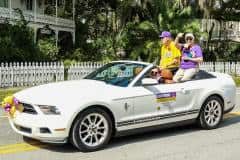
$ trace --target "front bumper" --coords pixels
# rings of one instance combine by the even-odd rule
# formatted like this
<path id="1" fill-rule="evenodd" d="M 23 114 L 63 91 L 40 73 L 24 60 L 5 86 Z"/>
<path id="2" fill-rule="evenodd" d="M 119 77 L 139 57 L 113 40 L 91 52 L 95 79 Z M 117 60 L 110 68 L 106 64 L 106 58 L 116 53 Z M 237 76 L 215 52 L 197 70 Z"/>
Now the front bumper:
<path id="1" fill-rule="evenodd" d="M 35 115 L 31 114 L 17 112 L 15 118 L 9 118 L 9 120 L 10 124 L 14 131 L 24 136 L 42 141 L 42 142 L 55 143 L 65 143 L 67 142 L 68 132 L 67 128 L 65 127 L 66 121 L 59 115 L 44 115 L 39 114 Z"/>

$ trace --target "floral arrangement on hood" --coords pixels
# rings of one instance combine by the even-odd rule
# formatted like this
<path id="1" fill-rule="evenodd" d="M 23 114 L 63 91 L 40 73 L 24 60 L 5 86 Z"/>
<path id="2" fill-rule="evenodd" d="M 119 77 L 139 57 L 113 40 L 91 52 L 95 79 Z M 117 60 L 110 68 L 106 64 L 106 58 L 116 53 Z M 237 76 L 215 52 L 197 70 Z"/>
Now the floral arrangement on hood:
<path id="1" fill-rule="evenodd" d="M 10 118 L 14 118 L 15 116 L 16 111 L 22 112 L 24 108 L 23 107 L 21 103 L 20 103 L 18 99 L 13 96 L 8 96 L 4 98 L 2 102 L 2 107 L 4 108 L 5 112 L 7 112 L 9 114 Z"/>

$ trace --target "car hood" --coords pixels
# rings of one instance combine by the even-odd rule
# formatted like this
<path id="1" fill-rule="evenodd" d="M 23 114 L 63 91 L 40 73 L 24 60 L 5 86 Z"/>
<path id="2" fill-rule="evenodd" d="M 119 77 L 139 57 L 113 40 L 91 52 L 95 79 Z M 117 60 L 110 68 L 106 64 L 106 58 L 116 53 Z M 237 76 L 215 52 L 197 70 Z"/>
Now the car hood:
<path id="1" fill-rule="evenodd" d="M 75 105 L 81 101 L 81 102 L 85 102 L 95 100 L 95 101 L 108 98 L 109 99 L 115 95 L 112 91 L 120 89 L 121 91 L 121 87 L 119 87 L 107 84 L 105 82 L 92 80 L 82 79 L 84 80 L 71 81 L 67 81 L 42 85 L 26 89 L 15 94 L 14 95 L 16 98 L 23 102 L 40 105 L 58 105 L 56 106 L 63 105 Z"/>

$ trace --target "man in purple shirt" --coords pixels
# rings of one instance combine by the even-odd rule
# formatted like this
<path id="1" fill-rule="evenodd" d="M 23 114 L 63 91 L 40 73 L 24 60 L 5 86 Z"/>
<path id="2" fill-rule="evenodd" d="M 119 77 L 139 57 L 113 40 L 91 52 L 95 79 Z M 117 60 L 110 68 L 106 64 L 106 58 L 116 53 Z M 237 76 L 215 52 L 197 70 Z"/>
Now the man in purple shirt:
<path id="1" fill-rule="evenodd" d="M 191 33 L 187 33 L 185 36 L 185 38 L 186 44 L 182 45 L 178 43 L 179 39 L 182 35 L 183 34 L 178 34 L 178 35 L 175 40 L 175 44 L 180 48 L 182 52 L 182 56 L 181 60 L 180 67 L 174 76 L 173 79 L 176 83 L 177 82 L 189 80 L 199 71 L 199 62 L 200 64 L 203 60 L 202 50 L 201 50 L 200 46 L 194 43 L 194 39 L 195 39 L 194 35 Z"/>

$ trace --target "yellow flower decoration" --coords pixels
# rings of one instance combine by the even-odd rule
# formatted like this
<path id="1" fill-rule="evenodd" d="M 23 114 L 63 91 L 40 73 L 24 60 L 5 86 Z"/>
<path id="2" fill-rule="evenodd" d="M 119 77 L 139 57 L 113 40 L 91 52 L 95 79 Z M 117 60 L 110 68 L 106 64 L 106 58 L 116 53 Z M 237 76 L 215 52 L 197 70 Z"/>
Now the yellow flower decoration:
<path id="1" fill-rule="evenodd" d="M 16 107 L 14 106 L 12 106 L 9 112 L 10 117 L 13 118 L 15 117 Z"/>
<path id="2" fill-rule="evenodd" d="M 15 116 L 16 111 L 19 110 L 17 111 L 22 112 L 24 108 L 21 103 L 20 103 L 18 99 L 17 99 L 13 96 L 7 96 L 9 97 L 5 97 L 2 103 L 2 106 L 7 113 L 9 114 L 10 118 L 14 118 Z"/>
<path id="3" fill-rule="evenodd" d="M 3 102 L 6 104 L 8 104 L 13 105 L 14 101 L 14 97 L 13 96 L 9 96 L 5 98 L 4 98 Z"/>

